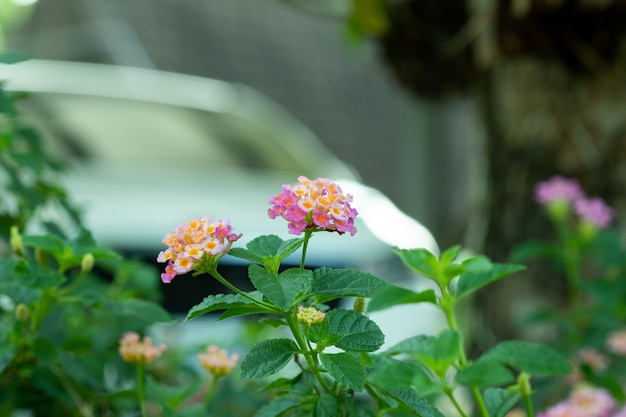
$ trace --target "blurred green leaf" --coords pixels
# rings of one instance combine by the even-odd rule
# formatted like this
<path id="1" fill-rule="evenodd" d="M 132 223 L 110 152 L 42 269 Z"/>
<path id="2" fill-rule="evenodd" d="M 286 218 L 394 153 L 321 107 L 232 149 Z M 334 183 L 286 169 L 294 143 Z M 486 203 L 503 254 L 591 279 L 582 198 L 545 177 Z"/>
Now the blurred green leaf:
<path id="1" fill-rule="evenodd" d="M 279 417 L 283 415 L 288 411 L 297 407 L 300 405 L 300 399 L 290 396 L 280 396 L 270 403 L 262 407 L 255 415 L 255 417 Z"/>
<path id="2" fill-rule="evenodd" d="M 510 366 L 519 371 L 523 371 L 535 376 L 540 376 L 563 375 L 570 373 L 573 369 L 569 361 L 559 353 L 551 348 L 545 345 L 537 343 L 518 341 L 505 341 L 498 344 L 486 352 L 481 356 L 480 360 L 486 360 L 497 361 Z"/>
<path id="3" fill-rule="evenodd" d="M 525 266 L 512 264 L 494 264 L 487 258 L 483 256 L 477 256 L 467 260 L 463 264 L 465 267 L 465 272 L 459 278 L 456 288 L 455 296 L 457 300 L 474 291 L 502 278 L 525 269 Z"/>
<path id="4" fill-rule="evenodd" d="M 417 292 L 390 284 L 378 289 L 373 295 L 367 306 L 367 311 L 370 312 L 378 311 L 398 305 L 426 302 L 436 304 L 436 295 L 434 290 L 430 289 L 421 292 Z"/>
<path id="5" fill-rule="evenodd" d="M 515 381 L 515 377 L 510 370 L 497 361 L 485 359 L 474 362 L 470 364 L 457 373 L 456 377 L 456 381 L 467 386 L 475 386 L 480 388 L 495 387 L 510 383 Z"/>
<path id="6" fill-rule="evenodd" d="M 511 408 L 518 402 L 520 398 L 519 394 L 505 389 L 497 388 L 489 388 L 483 393 L 484 401 L 490 416 L 495 417 L 504 417 Z"/>
<path id="7" fill-rule="evenodd" d="M 313 413 L 313 417 L 336 417 L 341 414 L 339 414 L 339 402 L 337 397 L 333 395 L 326 393 L 322 393 L 318 398 L 314 406 Z"/>

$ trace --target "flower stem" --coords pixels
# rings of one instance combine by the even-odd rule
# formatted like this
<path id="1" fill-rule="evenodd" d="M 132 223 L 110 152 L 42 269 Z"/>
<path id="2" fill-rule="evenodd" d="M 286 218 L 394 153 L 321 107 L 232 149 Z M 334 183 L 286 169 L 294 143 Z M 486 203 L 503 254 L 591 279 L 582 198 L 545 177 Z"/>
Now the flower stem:
<path id="1" fill-rule="evenodd" d="M 144 383 L 145 365 L 140 363 L 137 366 L 137 395 L 142 417 L 147 417 L 145 405 L 144 388 Z"/>
<path id="2" fill-rule="evenodd" d="M 467 364 L 467 357 L 463 345 L 463 338 L 461 333 L 458 328 L 457 322 L 454 309 L 455 301 L 453 297 L 446 286 L 440 284 L 441 295 L 441 299 L 439 303 L 440 308 L 443 310 L 449 328 L 457 332 L 460 339 L 458 348 L 459 358 L 459 366 L 462 370 Z M 475 400 L 477 406 L 480 412 L 483 417 L 489 417 L 489 413 L 480 390 L 475 386 L 469 386 Z M 449 395 L 453 395 L 451 391 Z"/>
<path id="3" fill-rule="evenodd" d="M 313 232 L 311 231 L 305 231 L 304 234 L 303 245 L 301 261 L 300 265 L 300 269 L 304 269 L 306 256 L 307 248 L 308 248 L 308 244 Z"/>
<path id="4" fill-rule="evenodd" d="M 302 334 L 299 324 L 291 312 L 286 312 L 284 316 L 298 345 L 303 353 L 312 372 L 325 392 L 329 392 L 331 390 L 326 381 L 320 373 L 317 363 L 317 355 L 309 347 L 308 343 Z"/>
<path id="5" fill-rule="evenodd" d="M 207 410 L 213 397 L 216 391 L 217 384 L 219 379 L 219 375 L 214 375 L 213 380 L 210 387 L 204 400 L 205 408 Z"/>
<path id="6" fill-rule="evenodd" d="M 233 291 L 238 294 L 248 299 L 254 303 L 267 309 L 274 312 L 280 312 L 280 309 L 273 305 L 262 300 L 257 299 L 242 291 L 226 280 L 216 269 L 208 270 L 208 273 L 225 286 Z"/>
<path id="7" fill-rule="evenodd" d="M 454 396 L 452 389 L 449 387 L 444 388 L 444 392 L 451 402 L 461 417 L 468 417 Z"/>

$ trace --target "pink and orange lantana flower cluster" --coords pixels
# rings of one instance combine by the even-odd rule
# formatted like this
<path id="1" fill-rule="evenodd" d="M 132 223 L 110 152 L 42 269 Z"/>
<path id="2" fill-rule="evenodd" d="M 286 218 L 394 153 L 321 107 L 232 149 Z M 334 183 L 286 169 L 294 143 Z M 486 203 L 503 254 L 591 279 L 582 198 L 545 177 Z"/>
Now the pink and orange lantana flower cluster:
<path id="1" fill-rule="evenodd" d="M 280 216 L 288 221 L 289 233 L 298 235 L 304 231 L 327 231 L 343 233 L 348 232 L 353 236 L 356 232 L 354 221 L 358 213 L 350 205 L 353 197 L 349 194 L 344 194 L 339 185 L 326 178 L 319 178 L 315 180 L 311 180 L 304 176 L 299 176 L 297 185 L 283 185 L 281 193 L 271 198 L 269 202 L 272 206 L 268 211 L 269 216 L 273 219 Z"/>

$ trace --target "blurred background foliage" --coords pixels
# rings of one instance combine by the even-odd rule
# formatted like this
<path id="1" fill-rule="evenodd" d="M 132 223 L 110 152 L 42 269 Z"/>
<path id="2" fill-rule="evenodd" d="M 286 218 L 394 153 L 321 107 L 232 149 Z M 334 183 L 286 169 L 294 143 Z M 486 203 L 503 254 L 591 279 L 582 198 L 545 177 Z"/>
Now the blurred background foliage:
<path id="1" fill-rule="evenodd" d="M 359 170 L 366 182 L 376 185 L 429 226 L 443 248 L 459 242 L 496 260 L 505 260 L 516 243 L 531 237 L 548 237 L 551 229 L 531 199 L 534 184 L 556 174 L 577 179 L 589 194 L 601 196 L 618 211 L 617 229 L 623 232 L 625 225 L 619 216 L 626 211 L 626 117 L 626 41 L 626 2 L 622 0 L 358 0 L 206 1 L 176 7 L 166 2 L 134 2 L 133 8 L 109 2 L 107 7 L 93 2 L 66 0 L 61 3 L 41 0 L 31 7 L 30 19 L 20 20 L 28 14 L 15 11 L 11 45 L 36 57 L 110 62 L 112 55 L 99 50 L 79 50 L 94 34 L 59 39 L 56 43 L 31 36 L 43 28 L 78 27 L 114 17 L 129 22 L 155 67 L 200 75 L 237 78 L 243 83 L 253 83 L 265 64 L 279 79 L 281 87 L 258 83 L 313 127 L 333 150 Z M 343 106 L 340 118 L 327 131 L 321 121 L 329 112 L 329 103 L 339 100 L 339 89 L 323 90 L 330 82 L 316 65 L 329 67 L 333 64 L 298 42 L 321 43 L 322 31 L 331 32 L 341 43 L 351 39 L 370 49 L 386 75 L 411 98 L 409 119 L 417 120 L 406 142 L 393 132 L 373 129 L 365 122 L 378 119 L 391 126 L 396 119 L 384 119 L 384 97 L 363 95 L 372 85 L 357 72 L 342 71 L 341 83 L 354 86 L 363 96 L 350 96 L 354 106 Z M 530 268 L 523 278 L 501 282 L 475 300 L 480 316 L 477 323 L 497 323 L 494 327 L 480 326 L 482 347 L 515 335 L 514 325 L 528 301 L 541 295 L 558 300 L 564 293 L 564 279 L 546 268 Z M 276 49 L 261 49 L 249 39 L 234 35 L 242 24 L 252 34 L 257 28 L 252 23 L 274 16 Z M 289 101 L 300 89 L 289 83 L 298 78 L 316 81 L 315 91 L 327 91 L 326 102 L 312 94 Z M 379 101 L 382 105 L 369 110 L 378 116 L 366 118 L 354 112 L 357 103 Z M 232 37 L 212 37 L 220 23 L 211 18 L 225 15 L 233 20 L 222 19 Z M 307 57 L 303 66 L 289 67 L 275 55 Z M 320 27 L 301 25 L 288 26 L 293 22 L 323 21 Z M 372 137 L 353 129 L 348 123 L 363 124 Z M 232 55 L 220 55 L 220 46 L 231 51 Z M 172 44 L 181 48 L 173 55 Z"/>

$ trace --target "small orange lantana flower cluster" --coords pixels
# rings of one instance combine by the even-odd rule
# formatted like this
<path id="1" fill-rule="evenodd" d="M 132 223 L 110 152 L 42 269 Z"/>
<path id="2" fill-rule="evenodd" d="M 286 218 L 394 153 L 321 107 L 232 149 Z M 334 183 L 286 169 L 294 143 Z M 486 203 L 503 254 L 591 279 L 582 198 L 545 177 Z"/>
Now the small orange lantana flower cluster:
<path id="1" fill-rule="evenodd" d="M 160 356 L 166 350 L 166 346 L 163 344 L 157 346 L 153 346 L 151 338 L 147 336 L 141 339 L 140 335 L 134 332 L 126 332 L 120 341 L 119 351 L 120 355 L 126 362 L 147 365 Z"/>
<path id="2" fill-rule="evenodd" d="M 162 242 L 169 247 L 158 254 L 157 262 L 168 262 L 165 268 L 165 272 L 161 274 L 161 278 L 164 283 L 170 283 L 176 275 L 187 273 L 191 270 L 213 263 L 226 254 L 234 242 L 240 238 L 242 234 L 234 234 L 228 219 L 212 221 L 209 216 L 204 216 L 199 219 L 193 220 L 177 227 L 174 232 L 166 235 Z"/>

